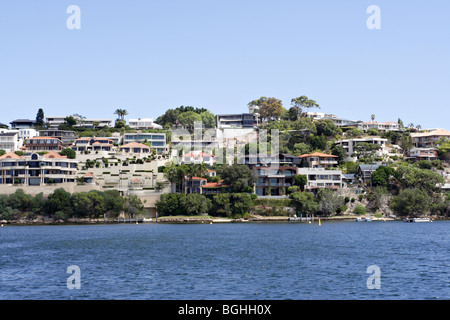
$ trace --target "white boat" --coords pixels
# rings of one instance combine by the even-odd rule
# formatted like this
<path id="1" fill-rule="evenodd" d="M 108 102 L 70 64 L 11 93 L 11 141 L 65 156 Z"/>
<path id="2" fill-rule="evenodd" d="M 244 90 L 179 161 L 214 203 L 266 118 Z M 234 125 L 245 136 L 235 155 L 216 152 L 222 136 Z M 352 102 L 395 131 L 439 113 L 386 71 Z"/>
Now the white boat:
<path id="1" fill-rule="evenodd" d="M 372 221 L 371 218 L 361 217 L 357 217 L 356 220 L 356 222 L 370 222 Z"/>
<path id="2" fill-rule="evenodd" d="M 409 218 L 409 219 L 407 218 L 403 220 L 404 222 L 411 223 L 418 223 L 431 222 L 433 221 L 429 218 L 411 218 L 413 219 Z"/>

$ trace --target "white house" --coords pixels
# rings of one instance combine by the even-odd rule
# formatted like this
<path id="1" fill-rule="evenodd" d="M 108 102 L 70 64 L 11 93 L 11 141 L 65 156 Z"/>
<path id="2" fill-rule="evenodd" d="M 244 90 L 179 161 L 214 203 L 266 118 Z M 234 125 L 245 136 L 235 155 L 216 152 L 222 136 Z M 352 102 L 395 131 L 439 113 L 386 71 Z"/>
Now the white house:
<path id="1" fill-rule="evenodd" d="M 346 161 L 356 161 L 356 158 L 351 156 L 354 154 L 356 145 L 360 143 L 369 143 L 381 146 L 379 150 L 376 151 L 376 156 L 381 157 L 389 152 L 386 147 L 388 139 L 383 138 L 375 136 L 368 136 L 366 137 L 356 138 L 344 139 L 336 141 L 335 144 L 343 147 L 347 154 Z"/>
<path id="2" fill-rule="evenodd" d="M 297 174 L 301 175 L 305 175 L 307 178 L 307 183 L 304 190 L 309 190 L 325 188 L 336 189 L 343 187 L 343 178 L 342 171 L 338 170 L 329 170 L 322 168 L 297 168 Z"/>
<path id="3" fill-rule="evenodd" d="M 130 119 L 129 122 L 129 126 L 130 128 L 139 130 L 142 129 L 162 129 L 162 126 L 155 123 L 154 123 L 152 118 L 140 118 L 136 119 Z"/>

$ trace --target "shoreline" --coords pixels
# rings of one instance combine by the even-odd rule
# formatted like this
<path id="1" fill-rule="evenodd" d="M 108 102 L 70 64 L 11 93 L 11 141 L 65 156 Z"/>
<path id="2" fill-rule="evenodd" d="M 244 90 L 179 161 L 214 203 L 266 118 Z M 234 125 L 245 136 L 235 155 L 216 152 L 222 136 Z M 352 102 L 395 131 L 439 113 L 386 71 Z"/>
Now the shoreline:
<path id="1" fill-rule="evenodd" d="M 353 216 L 314 217 L 314 221 L 290 221 L 290 217 L 286 216 L 253 216 L 247 219 L 241 218 L 232 219 L 232 218 L 204 216 L 197 216 L 193 217 L 187 216 L 170 216 L 148 219 L 137 218 L 130 221 L 118 221 L 118 219 L 91 219 L 87 218 L 79 219 L 70 219 L 66 221 L 60 220 L 55 220 L 47 218 L 39 218 L 30 220 L 24 219 L 13 220 L 13 221 L 0 220 L 0 226 L 18 226 L 71 225 L 99 225 L 140 224 L 203 224 L 238 223 L 255 223 L 268 222 L 291 223 L 318 223 L 319 219 L 326 222 L 338 222 L 355 221 L 357 217 L 363 216 Z M 406 217 L 395 218 L 387 217 L 378 218 L 367 215 L 373 222 L 382 221 L 402 221 Z M 450 219 L 445 217 L 427 216 L 423 216 L 423 218 L 429 218 L 433 221 L 446 221 Z"/>

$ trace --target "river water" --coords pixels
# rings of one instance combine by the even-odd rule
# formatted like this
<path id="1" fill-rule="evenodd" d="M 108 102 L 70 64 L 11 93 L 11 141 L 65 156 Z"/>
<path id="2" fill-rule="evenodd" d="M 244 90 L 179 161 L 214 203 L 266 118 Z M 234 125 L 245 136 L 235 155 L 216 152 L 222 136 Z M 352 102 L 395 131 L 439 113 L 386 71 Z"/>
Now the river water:
<path id="1" fill-rule="evenodd" d="M 52 299 L 193 300 L 311 300 L 436 299 L 450 299 L 450 221 L 436 221 L 431 223 L 376 222 L 322 222 L 322 224 L 284 223 L 173 224 L 146 224 L 71 226 L 7 226 L 0 228 L 0 299 Z M 76 283 L 80 289 L 72 289 Z"/>

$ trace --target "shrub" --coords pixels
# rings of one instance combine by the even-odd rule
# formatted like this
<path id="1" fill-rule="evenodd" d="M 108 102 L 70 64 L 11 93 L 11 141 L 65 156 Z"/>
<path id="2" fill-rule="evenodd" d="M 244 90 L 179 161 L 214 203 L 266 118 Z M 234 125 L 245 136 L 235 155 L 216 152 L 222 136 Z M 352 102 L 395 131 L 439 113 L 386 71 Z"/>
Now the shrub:
<path id="1" fill-rule="evenodd" d="M 358 205 L 354 208 L 353 213 L 358 215 L 362 215 L 366 214 L 366 209 L 365 207 L 361 205 Z"/>

